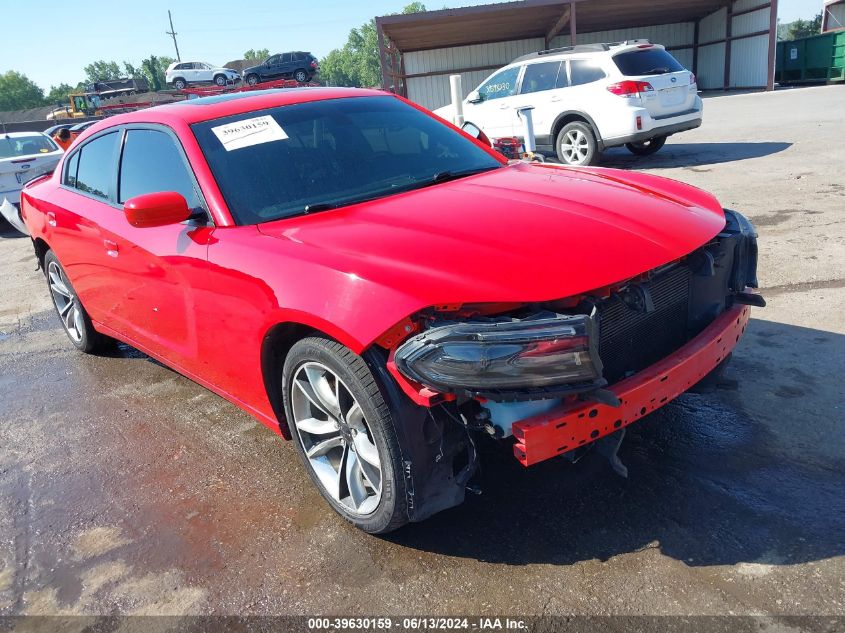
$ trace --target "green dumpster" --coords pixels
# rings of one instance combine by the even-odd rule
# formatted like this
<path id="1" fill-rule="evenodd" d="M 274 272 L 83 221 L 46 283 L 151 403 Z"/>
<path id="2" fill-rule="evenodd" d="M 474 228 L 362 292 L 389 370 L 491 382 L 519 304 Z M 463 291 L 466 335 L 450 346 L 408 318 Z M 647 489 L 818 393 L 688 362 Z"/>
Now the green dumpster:
<path id="1" fill-rule="evenodd" d="M 845 81 L 845 29 L 796 40 L 778 42 L 777 49 L 775 80 L 781 84 L 832 82 Z"/>

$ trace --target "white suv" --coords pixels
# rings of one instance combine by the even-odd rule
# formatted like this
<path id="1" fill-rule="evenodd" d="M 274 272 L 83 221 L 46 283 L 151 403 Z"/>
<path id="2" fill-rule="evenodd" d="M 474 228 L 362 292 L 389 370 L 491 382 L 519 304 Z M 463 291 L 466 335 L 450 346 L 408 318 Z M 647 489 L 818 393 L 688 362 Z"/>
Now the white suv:
<path id="1" fill-rule="evenodd" d="M 206 84 L 213 83 L 221 87 L 230 83 L 234 83 L 241 80 L 240 74 L 236 70 L 219 67 L 203 62 L 174 62 L 167 69 L 165 75 L 166 83 L 171 84 L 178 90 L 182 90 L 190 84 Z"/>
<path id="2" fill-rule="evenodd" d="M 659 150 L 669 135 L 698 127 L 702 122 L 703 104 L 698 94 L 695 76 L 687 70 L 662 46 L 652 44 L 645 39 L 632 42 L 584 45 L 539 52 L 521 57 L 492 75 L 467 97 L 463 105 L 465 121 L 478 127 L 490 138 L 522 136 L 523 125 L 518 114 L 520 107 L 533 106 L 532 115 L 538 150 L 555 151 L 560 161 L 572 165 L 595 164 L 604 148 L 625 145 L 635 155 L 649 155 Z M 435 111 L 439 116 L 452 121 L 452 105 Z"/>

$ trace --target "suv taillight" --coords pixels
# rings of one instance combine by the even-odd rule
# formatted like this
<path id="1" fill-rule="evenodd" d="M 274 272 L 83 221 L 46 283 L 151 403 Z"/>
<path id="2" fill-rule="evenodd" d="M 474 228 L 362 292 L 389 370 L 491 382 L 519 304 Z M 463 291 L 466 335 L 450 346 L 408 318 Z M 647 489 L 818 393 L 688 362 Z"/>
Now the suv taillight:
<path id="1" fill-rule="evenodd" d="M 653 92 L 654 90 L 650 83 L 637 81 L 625 81 L 621 82 L 615 83 L 607 87 L 608 91 L 618 96 L 627 97 L 636 97 L 643 93 Z"/>
<path id="2" fill-rule="evenodd" d="M 315 61 L 311 61 L 310 66 L 311 68 L 316 69 L 317 67 L 317 62 Z"/>

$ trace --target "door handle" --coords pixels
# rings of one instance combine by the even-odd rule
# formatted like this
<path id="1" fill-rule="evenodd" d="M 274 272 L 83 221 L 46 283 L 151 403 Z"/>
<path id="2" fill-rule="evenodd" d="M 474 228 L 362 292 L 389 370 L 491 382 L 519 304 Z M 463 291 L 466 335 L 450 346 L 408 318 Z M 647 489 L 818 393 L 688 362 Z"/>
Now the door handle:
<path id="1" fill-rule="evenodd" d="M 114 241 L 106 239 L 103 242 L 107 254 L 111 257 L 118 257 L 118 244 Z"/>
<path id="2" fill-rule="evenodd" d="M 57 225 L 55 212 L 48 212 L 47 215 L 47 221 L 48 225 L 52 227 L 56 227 Z"/>
<path id="3" fill-rule="evenodd" d="M 501 109 L 508 109 L 511 107 L 507 104 L 502 104 L 498 107 Z"/>
<path id="4" fill-rule="evenodd" d="M 561 101 L 561 97 L 557 96 L 550 98 L 551 103 L 552 102 L 559 102 Z"/>

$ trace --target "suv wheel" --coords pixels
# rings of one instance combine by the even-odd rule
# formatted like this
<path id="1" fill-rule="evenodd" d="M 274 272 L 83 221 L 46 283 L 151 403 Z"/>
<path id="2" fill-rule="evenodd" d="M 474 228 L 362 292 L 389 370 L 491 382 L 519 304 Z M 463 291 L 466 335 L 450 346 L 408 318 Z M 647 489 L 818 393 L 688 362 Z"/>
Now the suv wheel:
<path id="1" fill-rule="evenodd" d="M 251 86 L 256 86 L 259 82 L 259 78 L 256 74 L 251 74 L 246 77 L 246 83 Z"/>
<path id="2" fill-rule="evenodd" d="M 591 165 L 597 162 L 600 153 L 594 132 L 588 123 L 580 121 L 574 121 L 564 126 L 558 134 L 556 141 L 556 150 L 558 158 L 564 164 L 580 166 Z"/>
<path id="3" fill-rule="evenodd" d="M 187 83 L 184 79 L 180 78 L 178 78 L 174 80 L 173 84 L 175 89 L 180 91 L 185 89 L 187 87 Z"/>
<path id="4" fill-rule="evenodd" d="M 297 82 L 301 83 L 305 83 L 308 79 L 308 75 L 307 75 L 306 71 L 299 69 L 294 74 L 294 78 Z"/>
<path id="5" fill-rule="evenodd" d="M 370 533 L 384 533 L 393 531 L 407 522 L 406 495 L 399 447 L 390 411 L 377 381 L 364 359 L 339 343 L 322 337 L 310 337 L 296 343 L 286 357 L 282 377 L 285 413 L 299 454 L 313 482 L 335 511 L 358 528 Z"/>
<path id="6" fill-rule="evenodd" d="M 660 136 L 649 140 L 635 143 L 627 143 L 626 148 L 632 153 L 639 156 L 647 156 L 655 153 L 663 147 L 667 139 L 667 136 Z"/>
<path id="7" fill-rule="evenodd" d="M 225 76 L 223 75 L 216 75 L 214 78 L 214 83 L 218 86 L 222 87 L 226 85 L 227 81 Z"/>

